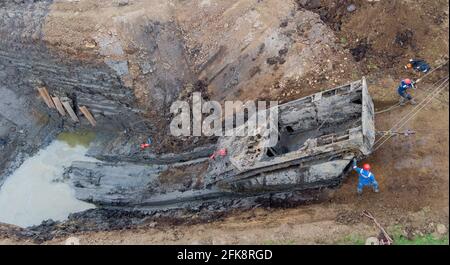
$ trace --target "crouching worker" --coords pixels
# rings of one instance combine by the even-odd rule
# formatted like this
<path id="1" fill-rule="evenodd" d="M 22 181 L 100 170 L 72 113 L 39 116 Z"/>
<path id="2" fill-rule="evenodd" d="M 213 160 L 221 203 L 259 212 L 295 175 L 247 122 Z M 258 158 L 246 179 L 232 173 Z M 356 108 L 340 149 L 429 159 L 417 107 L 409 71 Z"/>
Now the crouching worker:
<path id="1" fill-rule="evenodd" d="M 427 62 L 423 60 L 419 59 L 410 59 L 408 64 L 404 67 L 408 70 L 413 69 L 416 71 L 420 72 L 427 73 L 431 68 Z"/>
<path id="2" fill-rule="evenodd" d="M 411 79 L 407 79 L 409 78 L 402 80 L 401 83 L 397 89 L 397 91 L 400 96 L 400 105 L 402 105 L 402 106 L 407 102 L 409 101 L 412 105 L 415 105 L 416 103 L 411 95 L 408 90 L 412 88 L 413 89 L 415 89 L 414 84 Z"/>
<path id="3" fill-rule="evenodd" d="M 363 168 L 359 168 L 358 169 L 356 160 L 354 158 L 353 163 L 353 170 L 355 170 L 359 175 L 359 180 L 357 190 L 358 194 L 362 194 L 363 190 L 363 187 L 368 186 L 372 186 L 374 192 L 378 193 L 379 191 L 378 183 L 377 182 L 374 175 L 370 171 L 371 168 L 369 164 L 365 164 L 364 163 Z"/>
<path id="4" fill-rule="evenodd" d="M 142 150 L 144 150 L 150 147 L 151 147 L 152 141 L 150 137 L 148 137 L 147 142 L 140 144 L 141 151 Z"/>

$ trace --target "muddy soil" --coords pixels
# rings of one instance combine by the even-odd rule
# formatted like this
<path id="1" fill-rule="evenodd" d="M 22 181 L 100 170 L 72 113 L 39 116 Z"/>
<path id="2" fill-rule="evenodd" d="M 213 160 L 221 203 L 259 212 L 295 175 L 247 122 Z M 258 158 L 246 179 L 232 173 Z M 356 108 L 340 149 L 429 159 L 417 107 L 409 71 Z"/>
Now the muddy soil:
<path id="1" fill-rule="evenodd" d="M 64 244 L 65 239 L 72 234 L 80 239 L 82 244 L 354 244 L 356 239 L 363 240 L 370 236 L 377 236 L 379 231 L 370 220 L 361 216 L 363 210 L 369 210 L 390 233 L 400 233 L 409 238 L 432 233 L 436 235 L 436 227 L 439 223 L 448 226 L 449 213 L 448 208 L 449 180 L 448 169 L 448 106 L 436 101 L 420 113 L 406 128 L 417 131 L 414 136 L 399 136 L 392 139 L 367 160 L 372 166 L 380 185 L 381 193 L 375 194 L 368 188 L 361 197 L 356 194 L 357 174 L 351 174 L 339 189 L 327 192 L 308 204 L 275 204 L 270 206 L 223 212 L 200 211 L 196 213 L 178 213 L 179 219 L 175 218 L 172 212 L 169 219 L 163 215 L 135 216 L 129 215 L 125 218 L 120 218 L 122 213 L 108 213 L 109 227 L 98 228 L 106 222 L 94 225 L 91 218 L 86 218 L 86 229 L 92 228 L 97 231 L 88 232 L 60 229 L 55 238 L 46 242 L 44 238 L 28 235 L 21 232 L 9 233 L 2 243 L 27 243 Z M 376 119 L 381 129 L 387 127 L 399 116 L 411 110 L 406 107 L 397 112 L 381 115 Z M 17 239 L 17 234 L 22 234 L 21 240 Z M 448 92 L 442 96 L 448 97 Z M 53 234 L 55 229 L 49 229 Z"/>
<path id="2" fill-rule="evenodd" d="M 97 212 L 93 218 L 75 218 L 75 227 L 84 227 L 85 232 L 67 226 L 57 229 L 51 224 L 44 225 L 51 236 L 46 238 L 46 233 L 8 232 L 2 242 L 27 243 L 43 243 L 47 239 L 55 238 L 45 244 L 62 244 L 69 235 L 75 235 L 81 239 L 82 244 L 312 244 L 355 243 L 347 240 L 353 237 L 360 239 L 379 235 L 373 223 L 360 215 L 363 210 L 368 210 L 392 233 L 399 231 L 405 235 L 411 237 L 435 232 L 437 224 L 448 225 L 449 214 L 448 209 L 449 180 L 448 169 L 448 106 L 436 101 L 417 116 L 416 120 L 408 124 L 407 128 L 416 131 L 416 135 L 394 137 L 367 160 L 372 166 L 380 185 L 381 192 L 377 195 L 368 188 L 361 197 L 356 194 L 357 174 L 351 174 L 339 189 L 326 192 L 307 205 L 282 203 L 269 206 L 248 209 L 244 212 L 238 209 L 233 212 L 216 210 L 214 215 L 211 211 L 200 211 L 196 213 L 183 212 L 142 215 L 109 212 L 104 214 L 104 219 L 96 224 L 94 220 L 100 220 Z M 406 107 L 394 113 L 384 114 L 377 118 L 379 128 L 387 128 L 399 116 L 411 110 Z M 448 97 L 448 92 L 442 96 Z M 41 232 L 46 230 L 41 227 Z"/>
<path id="3" fill-rule="evenodd" d="M 315 198 L 307 205 L 292 204 L 282 208 L 280 204 L 252 209 L 229 211 L 222 214 L 218 211 L 213 215 L 208 212 L 170 214 L 169 219 L 163 215 L 126 214 L 114 211 L 94 214 L 93 218 L 89 218 L 89 212 L 74 218 L 85 224 L 83 231 L 62 226 L 69 231 L 54 229 L 60 224 L 46 223 L 37 230 L 51 232 L 51 237 L 44 237 L 45 233 L 36 233 L 9 226 L 0 228 L 0 243 L 31 244 L 36 243 L 61 244 L 71 233 L 80 238 L 83 244 L 299 244 L 353 243 L 346 241 L 349 236 L 361 237 L 376 236 L 379 232 L 370 221 L 360 216 L 363 210 L 369 210 L 391 234 L 398 229 L 407 237 L 435 233 L 437 224 L 449 225 L 449 172 L 448 152 L 449 138 L 448 90 L 444 90 L 439 97 L 426 107 L 403 128 L 414 130 L 416 134 L 409 136 L 397 136 L 387 142 L 365 161 L 371 163 L 382 192 L 376 194 L 367 189 L 361 197 L 356 196 L 357 177 L 352 173 L 339 189 L 328 191 Z M 334 35 L 333 41 L 335 56 L 329 61 L 323 57 L 316 62 L 317 68 L 313 67 L 298 78 L 282 79 L 278 73 L 287 71 L 283 62 L 283 52 L 262 58 L 260 64 L 249 67 L 249 76 L 258 76 L 256 84 L 269 83 L 258 90 L 229 87 L 240 98 L 244 99 L 257 93 L 261 99 L 276 99 L 287 101 L 366 76 L 377 112 L 398 103 L 395 89 L 400 79 L 406 77 L 419 78 L 420 74 L 408 72 L 403 67 L 409 58 L 419 57 L 428 60 L 432 66 L 437 66 L 448 60 L 448 1 L 307 1 L 297 0 L 296 10 L 309 10 L 316 13 Z M 202 58 L 207 57 L 197 44 L 206 43 L 219 55 L 211 55 L 214 60 L 224 52 L 214 42 L 203 39 L 198 43 L 194 40 L 187 41 L 193 64 L 201 73 Z M 408 105 L 376 116 L 376 130 L 385 131 L 413 108 Z M 425 97 L 435 81 L 448 75 L 448 65 L 430 76 L 420 84 L 415 96 L 419 101 Z M 190 33 L 212 32 L 213 24 L 195 25 L 196 17 L 189 18 L 187 9 L 179 14 L 181 24 L 196 28 Z M 228 94 L 213 88 L 215 83 L 210 83 L 209 97 L 222 98 Z M 206 72 L 221 73 L 224 64 L 206 64 Z M 260 75 L 263 64 L 263 73 L 269 69 L 275 70 L 274 74 Z M 212 1 L 204 1 L 204 8 L 213 8 Z M 357 8 L 350 13 L 347 8 L 352 3 Z M 285 30 L 286 22 L 280 20 L 279 26 Z M 255 52 L 265 49 L 255 43 Z M 230 77 L 235 72 L 231 66 L 228 71 Z M 221 21 L 224 28 L 232 23 Z M 240 8 L 237 3 L 229 12 Z M 311 34 L 306 27 L 299 30 Z M 248 19 L 255 19 L 251 11 Z M 287 26 L 292 25 L 288 18 Z M 222 28 L 217 33 L 223 32 Z"/>

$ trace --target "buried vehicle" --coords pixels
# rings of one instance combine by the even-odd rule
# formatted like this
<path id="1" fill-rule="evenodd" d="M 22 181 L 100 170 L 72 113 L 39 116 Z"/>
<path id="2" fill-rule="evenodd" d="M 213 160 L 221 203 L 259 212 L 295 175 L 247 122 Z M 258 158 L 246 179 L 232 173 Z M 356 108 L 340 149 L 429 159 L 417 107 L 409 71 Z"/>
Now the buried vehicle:
<path id="1" fill-rule="evenodd" d="M 177 162 L 165 162 L 164 158 L 154 159 L 147 163 L 133 161 L 121 162 L 114 161 L 102 162 L 75 162 L 65 173 L 75 190 L 76 198 L 104 207 L 141 210 L 193 207 L 207 203 L 213 204 L 219 202 L 261 197 L 293 192 L 302 193 L 323 188 L 337 187 L 351 168 L 352 158 L 361 158 L 371 153 L 375 138 L 374 117 L 374 106 L 368 91 L 365 78 L 355 82 L 325 91 L 271 108 L 277 115 L 267 115 L 266 123 L 258 124 L 257 131 L 263 128 L 268 128 L 269 133 L 258 133 L 253 136 L 221 136 L 213 149 L 218 150 L 227 150 L 226 154 L 213 159 L 199 153 L 188 160 Z M 269 145 L 270 135 L 274 131 L 278 137 L 276 144 Z M 244 131 L 249 122 L 235 129 Z"/>

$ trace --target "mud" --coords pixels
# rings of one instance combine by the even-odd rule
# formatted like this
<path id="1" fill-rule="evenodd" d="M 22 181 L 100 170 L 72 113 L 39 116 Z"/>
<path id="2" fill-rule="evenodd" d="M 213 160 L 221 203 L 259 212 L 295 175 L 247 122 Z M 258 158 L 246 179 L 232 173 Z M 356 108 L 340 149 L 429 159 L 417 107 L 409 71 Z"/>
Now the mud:
<path id="1" fill-rule="evenodd" d="M 127 5 L 118 7 L 115 3 L 90 1 L 21 1 L 7 1 L 0 2 L 0 32 L 3 37 L 0 43 L 0 78 L 0 104 L 0 151 L 6 150 L 0 159 L 0 183 L 26 158 L 50 142 L 58 132 L 90 127 L 86 120 L 77 125 L 47 109 L 36 93 L 36 86 L 45 85 L 52 94 L 71 98 L 71 102 L 88 105 L 99 122 L 95 144 L 89 154 L 108 163 L 156 164 L 179 163 L 207 156 L 213 152 L 216 139 L 201 140 L 197 138 L 175 139 L 167 138 L 170 116 L 167 108 L 173 100 L 188 97 L 193 90 L 200 91 L 209 99 L 223 100 L 228 99 L 277 99 L 286 102 L 369 75 L 369 86 L 377 111 L 398 101 L 390 89 L 396 86 L 397 79 L 416 74 L 404 72 L 402 67 L 406 59 L 414 57 L 426 58 L 432 65 L 439 65 L 448 58 L 448 7 L 447 1 L 392 1 L 388 2 L 350 1 L 279 1 L 243 1 L 207 2 L 187 1 L 174 7 L 157 1 L 132 1 Z M 331 202 L 358 209 L 369 208 L 391 222 L 401 212 L 417 211 L 428 205 L 440 205 L 437 196 L 448 196 L 448 192 L 427 179 L 428 175 L 445 182 L 445 174 L 414 168 L 406 172 L 396 169 L 391 160 L 399 159 L 393 153 L 409 154 L 415 144 L 421 144 L 414 140 L 405 148 L 396 148 L 401 140 L 370 159 L 393 169 L 377 168 L 382 173 L 381 182 L 390 192 L 382 196 L 375 206 L 371 204 L 372 195 L 366 200 L 355 202 L 353 179 L 347 180 Z M 114 212 L 108 214 L 94 211 L 72 216 L 71 232 L 77 229 L 118 229 L 138 224 L 153 213 Z M 49 222 L 24 233 L 44 241 L 46 232 L 58 236 L 58 228 L 70 225 Z M 334 221 L 350 225 L 358 223 L 357 210 L 344 211 Z M 280 200 L 266 199 L 248 205 L 292 205 L 288 195 Z M 140 152 L 138 147 L 150 134 L 155 143 L 151 150 Z M 377 126 L 387 127 L 395 118 L 390 116 L 377 121 Z M 437 167 L 447 172 L 449 163 L 441 161 Z M 409 160 L 420 159 L 424 151 L 415 150 L 414 157 Z M 353 3 L 357 9 L 349 13 L 346 7 Z M 420 120 L 416 126 L 435 126 Z M 159 7 L 159 15 L 152 12 L 150 6 Z M 391 174 L 404 179 L 400 182 L 393 181 Z M 128 221 L 115 223 L 115 215 Z M 439 137 L 439 143 L 448 142 L 448 137 Z M 224 210 L 235 203 L 223 202 Z M 448 73 L 448 68 L 437 72 L 442 76 Z M 448 158 L 448 153 L 441 150 L 438 155 Z M 12 106 L 27 106 L 28 112 Z M 166 222 L 177 215 L 173 211 Z M 411 196 L 404 189 L 412 188 Z M 193 185 L 193 181 L 179 185 Z M 77 11 L 80 17 L 70 15 Z M 315 201 L 309 198 L 300 201 Z M 193 206 L 194 215 L 198 208 Z"/>
<path id="2" fill-rule="evenodd" d="M 371 47 L 369 43 L 368 44 L 367 39 L 360 41 L 354 48 L 350 48 L 350 51 L 356 62 L 358 62 L 364 59 L 369 51 Z"/>
<path id="3" fill-rule="evenodd" d="M 135 10 L 146 9 L 155 1 L 138 1 L 119 8 L 111 3 L 101 6 L 93 1 L 72 2 L 68 1 L 18 1 L 2 1 L 1 8 L 0 33 L 9 38 L 2 38 L 0 45 L 0 60 L 1 74 L 9 77 L 2 78 L 3 86 L 30 103 L 6 103 L 39 108 L 37 112 L 45 118 L 50 115 L 51 126 L 66 130 L 71 130 L 89 127 L 86 119 L 81 119 L 81 124 L 75 124 L 66 118 L 58 117 L 57 112 L 47 110 L 37 96 L 36 87 L 46 86 L 51 95 L 69 99 L 75 110 L 77 104 L 87 106 L 98 120 L 97 131 L 105 131 L 110 142 L 126 143 L 133 148 L 127 155 L 132 156 L 139 152 L 138 144 L 151 135 L 155 143 L 151 153 L 184 152 L 197 147 L 214 143 L 215 139 L 202 139 L 191 137 L 179 140 L 168 137 L 168 126 L 171 116 L 168 109 L 171 103 L 182 95 L 189 95 L 185 90 L 192 86 L 195 91 L 203 91 L 206 99 L 224 100 L 224 95 L 245 99 L 244 87 L 248 91 L 255 89 L 267 91 L 273 83 L 266 83 L 266 79 L 272 76 L 274 69 L 263 67 L 263 61 L 275 55 L 279 56 L 277 74 L 281 78 L 290 79 L 297 78 L 307 72 L 308 66 L 318 53 L 333 53 L 332 33 L 326 29 L 312 13 L 297 10 L 292 2 L 286 2 L 275 16 L 266 13 L 271 3 L 258 3 L 253 11 L 252 1 L 239 1 L 240 9 L 235 9 L 228 3 L 208 7 L 202 6 L 198 11 L 198 15 L 208 14 L 208 22 L 198 26 L 196 16 L 182 10 L 198 9 L 195 0 L 180 7 L 158 2 L 162 12 L 150 12 L 146 15 Z M 302 29 L 307 36 L 302 37 L 316 44 L 306 49 L 299 43 L 299 37 L 292 35 L 293 28 Z M 9 149 L 13 136 L 2 136 L 2 148 Z M 105 14 L 93 27 L 85 26 L 101 11 Z M 81 11 L 84 23 L 78 23 L 72 12 Z M 225 21 L 228 29 L 215 30 L 213 26 Z M 231 11 L 223 15 L 220 22 L 212 19 L 227 9 Z M 105 147 L 105 154 L 98 154 L 99 157 L 106 156 L 109 150 L 121 145 Z M 230 39 L 241 39 L 244 33 L 248 35 L 245 41 L 230 41 Z M 274 29 L 268 32 L 263 29 L 273 25 Z M 212 44 L 216 40 L 222 40 L 222 44 Z M 287 26 L 280 28 L 279 24 L 287 22 Z M 245 20 L 234 20 L 238 17 L 244 16 Z M 233 32 L 233 25 L 241 30 Z M 249 71 L 249 75 L 235 75 Z M 226 91 L 219 90 L 232 84 Z M 34 138 L 30 135 L 23 138 Z M 172 16 L 177 18 L 176 24 Z"/>
<path id="4" fill-rule="evenodd" d="M 174 226 L 203 224 L 223 220 L 232 216 L 238 214 L 257 208 L 270 210 L 279 209 L 287 209 L 312 203 L 318 203 L 324 200 L 323 194 L 326 190 L 312 190 L 307 193 L 303 192 L 299 193 L 292 192 L 286 193 L 281 193 L 265 196 L 249 197 L 231 200 L 221 199 L 217 202 L 206 202 L 199 205 L 185 205 L 181 208 L 175 209 L 160 210 L 134 211 L 119 209 L 103 208 L 89 210 L 69 215 L 68 220 L 63 222 L 49 220 L 43 221 L 40 225 L 24 228 L 11 227 L 7 229 L 0 229 L 0 231 L 9 237 L 16 238 L 20 240 L 31 240 L 31 242 L 39 244 L 53 239 L 66 237 L 72 234 L 79 233 L 110 231 L 116 231 L 141 228 L 148 228 L 169 229 Z"/>
<path id="5" fill-rule="evenodd" d="M 240 211 L 257 207 L 291 207 L 320 199 L 320 195 L 325 188 L 335 188 L 342 182 L 348 170 L 352 158 L 370 154 L 374 138 L 373 123 L 373 106 L 364 80 L 292 102 L 280 106 L 280 128 L 283 132 L 280 146 L 290 146 L 286 153 L 280 153 L 281 148 L 276 146 L 272 148 L 272 157 L 267 157 L 263 145 L 265 138 L 260 139 L 260 143 L 244 138 L 220 138 L 219 145 L 230 150 L 229 159 L 230 163 L 222 159 L 210 160 L 206 157 L 180 163 L 144 165 L 133 163 L 75 162 L 65 171 L 64 178 L 69 180 L 75 191 L 76 198 L 97 205 L 100 209 L 70 216 L 68 221 L 62 223 L 50 221 L 38 226 L 29 228 L 25 234 L 37 240 L 51 239 L 55 233 L 86 225 L 86 218 L 94 218 L 88 225 L 92 231 L 100 231 L 104 229 L 125 229 L 135 225 L 142 225 L 143 215 L 153 222 L 156 216 L 184 223 L 194 215 L 205 216 L 198 220 L 213 219 L 230 213 L 234 210 Z M 263 150 L 249 153 L 251 148 L 259 148 Z M 328 107 L 332 105 L 341 111 L 335 112 Z M 249 150 L 244 150 L 241 146 L 248 146 Z M 316 113 L 312 120 L 309 114 Z M 314 104 L 309 104 L 312 97 Z M 286 127 L 292 128 L 285 132 Z"/>

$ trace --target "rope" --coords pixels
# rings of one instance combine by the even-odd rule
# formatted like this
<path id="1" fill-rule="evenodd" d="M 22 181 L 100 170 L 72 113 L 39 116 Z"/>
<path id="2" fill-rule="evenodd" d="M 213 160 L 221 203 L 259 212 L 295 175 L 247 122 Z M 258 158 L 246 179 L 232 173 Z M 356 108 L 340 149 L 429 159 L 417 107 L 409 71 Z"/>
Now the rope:
<path id="1" fill-rule="evenodd" d="M 416 132 L 412 130 L 408 130 L 410 129 L 407 130 L 403 132 L 397 131 L 376 131 L 377 134 L 386 135 L 388 134 L 393 135 L 397 135 L 410 136 L 416 134 Z"/>
<path id="2" fill-rule="evenodd" d="M 398 129 L 401 129 L 407 122 L 413 118 L 430 102 L 432 98 L 438 94 L 437 92 L 433 97 L 429 99 L 427 103 L 423 104 L 423 106 L 419 109 L 405 121 L 404 121 L 402 125 L 400 125 Z M 378 146 L 374 148 L 374 151 L 378 150 L 381 146 L 385 144 L 391 137 L 392 139 L 392 134 L 390 135 L 388 135 L 387 138 L 385 138 L 383 142 L 381 142 Z"/>
<path id="3" fill-rule="evenodd" d="M 431 93 L 420 103 L 412 110 L 408 113 L 395 124 L 392 126 L 391 131 L 394 128 L 410 115 L 412 113 L 420 107 L 420 106 L 427 98 L 429 96 L 432 94 L 438 89 L 446 82 L 447 82 L 449 78 L 447 77 L 442 79 L 441 78 L 442 83 L 437 87 L 435 91 Z M 381 137 L 379 140 L 374 143 L 376 144 L 383 139 Z"/>
<path id="4" fill-rule="evenodd" d="M 436 86 L 436 84 L 440 82 L 446 78 L 447 77 L 445 77 L 441 79 L 432 84 L 432 87 Z M 443 104 L 446 104 L 449 103 L 442 100 L 439 98 L 434 98 Z M 419 87 L 415 87 L 419 90 L 425 92 L 426 92 L 428 91 L 424 89 Z"/>
<path id="5" fill-rule="evenodd" d="M 390 130 L 391 131 L 397 126 L 400 124 L 411 115 L 414 115 L 417 110 L 420 109 L 421 111 L 421 106 L 422 106 L 424 102 L 428 100 L 430 96 L 432 96 L 431 99 L 436 95 L 438 95 L 434 93 L 437 91 L 440 92 L 442 86 L 448 81 L 448 76 L 445 81 L 441 84 L 431 93 L 421 102 L 412 110 L 403 117 L 395 124 L 394 124 Z M 383 137 L 376 141 L 374 145 L 375 145 L 384 139 L 383 138 Z M 425 104 L 427 104 L 426 102 Z"/>
<path id="6" fill-rule="evenodd" d="M 389 111 L 398 107 L 400 107 L 400 103 L 397 103 L 383 110 L 376 112 L 375 113 L 375 114 L 379 114 Z"/>
<path id="7" fill-rule="evenodd" d="M 433 69 L 429 72 L 425 74 L 422 78 L 419 79 L 415 82 L 417 83 L 421 82 L 423 79 L 435 71 L 448 63 L 448 59 L 446 62 Z"/>
<path id="8" fill-rule="evenodd" d="M 424 75 L 423 77 L 419 78 L 416 82 L 416 84 L 420 82 L 429 75 L 438 69 L 439 69 L 448 63 L 448 61 L 444 62 L 446 63 L 443 63 L 437 67 L 433 69 L 429 72 Z M 375 113 L 375 114 L 379 114 L 390 111 L 391 110 L 400 107 L 400 103 L 397 103 L 383 110 L 376 112 Z M 431 85 L 434 87 L 436 83 L 440 82 L 442 79 Z M 443 103 L 445 104 L 446 103 L 439 99 L 439 98 L 435 98 L 437 99 Z M 423 89 L 417 88 L 421 90 Z"/>
<path id="9" fill-rule="evenodd" d="M 405 125 L 413 118 L 424 108 L 432 101 L 434 97 L 438 95 L 443 89 L 447 87 L 448 81 L 449 78 L 447 76 L 446 80 L 431 93 L 415 108 L 410 112 L 406 115 L 388 131 L 392 131 L 395 126 L 399 125 L 398 129 L 397 130 L 402 128 Z M 380 143 L 378 146 L 374 148 L 374 151 L 378 150 L 378 149 L 392 137 L 392 135 L 390 135 Z M 380 142 L 383 137 L 382 137 L 373 145 L 375 145 Z M 408 118 L 405 120 L 403 119 Z"/>
<path id="10" fill-rule="evenodd" d="M 393 126 L 390 130 L 391 131 L 398 125 L 405 122 L 404 120 L 407 118 L 406 122 L 410 120 L 411 119 L 408 119 L 410 115 L 414 116 L 425 106 L 440 92 L 443 88 L 440 88 L 448 81 L 448 77 L 447 76 L 446 80 L 431 93 L 420 103 L 411 111 L 408 113 Z M 382 137 L 373 144 L 375 145 L 384 139 Z M 404 126 L 404 124 L 402 124 L 398 129 Z M 385 140 L 382 144 L 386 142 Z M 428 103 L 426 102 L 428 99 Z M 390 138 L 389 136 L 388 139 Z"/>

